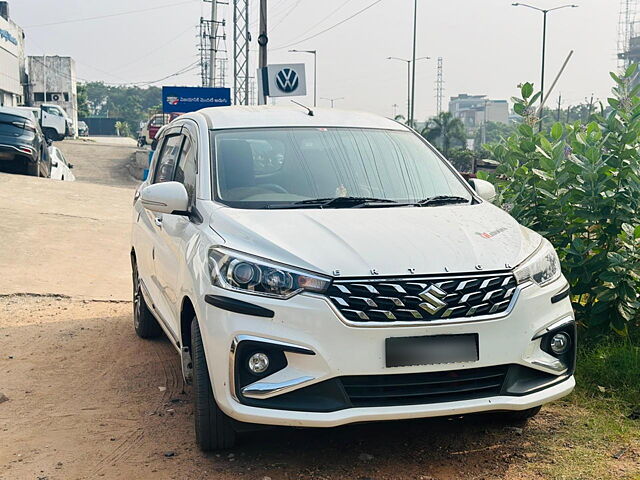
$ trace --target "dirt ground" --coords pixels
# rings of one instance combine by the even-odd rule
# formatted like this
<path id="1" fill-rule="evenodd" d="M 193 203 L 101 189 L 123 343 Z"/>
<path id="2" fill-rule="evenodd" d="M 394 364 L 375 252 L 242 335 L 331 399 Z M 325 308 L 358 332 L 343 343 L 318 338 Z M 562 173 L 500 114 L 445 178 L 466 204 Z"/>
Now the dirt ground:
<path id="1" fill-rule="evenodd" d="M 492 416 L 353 425 L 332 429 L 268 429 L 245 434 L 238 448 L 216 454 L 203 454 L 195 447 L 191 390 L 183 385 L 178 356 L 166 339 L 147 341 L 136 338 L 132 323 L 128 258 L 129 217 L 133 180 L 122 173 L 107 172 L 123 168 L 124 150 L 79 143 L 67 148 L 81 180 L 83 165 L 98 148 L 104 148 L 102 168 L 116 180 L 114 186 L 83 182 L 59 182 L 0 174 L 0 201 L 3 245 L 0 256 L 0 479 L 66 480 L 71 479 L 173 479 L 324 480 L 333 479 L 378 480 L 404 479 L 421 480 L 510 480 L 640 478 L 640 444 L 603 440 L 586 412 L 568 400 L 548 406 L 528 425 L 505 425 Z"/>

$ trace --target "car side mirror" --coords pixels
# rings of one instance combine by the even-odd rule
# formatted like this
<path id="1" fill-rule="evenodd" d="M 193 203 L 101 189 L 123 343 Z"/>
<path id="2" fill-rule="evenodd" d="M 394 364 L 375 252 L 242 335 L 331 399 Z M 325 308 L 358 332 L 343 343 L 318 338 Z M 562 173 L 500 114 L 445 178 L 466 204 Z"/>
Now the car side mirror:
<path id="1" fill-rule="evenodd" d="M 74 167 L 74 165 L 70 163 L 68 163 L 68 167 L 69 169 L 73 169 Z"/>
<path id="2" fill-rule="evenodd" d="M 53 140 L 49 138 L 48 139 L 47 137 L 46 142 L 48 146 L 52 146 L 53 144 Z"/>
<path id="3" fill-rule="evenodd" d="M 173 181 L 154 184 L 148 186 L 143 189 L 140 196 L 140 200 L 144 208 L 151 211 L 161 213 L 183 215 L 187 215 L 188 205 L 188 195 L 183 183 Z"/>
<path id="4" fill-rule="evenodd" d="M 497 194 L 494 185 L 487 181 L 475 178 L 468 181 L 480 198 L 489 202 L 493 202 Z"/>
<path id="5" fill-rule="evenodd" d="M 52 167 L 58 167 L 58 163 L 59 162 L 55 161 L 51 163 Z"/>

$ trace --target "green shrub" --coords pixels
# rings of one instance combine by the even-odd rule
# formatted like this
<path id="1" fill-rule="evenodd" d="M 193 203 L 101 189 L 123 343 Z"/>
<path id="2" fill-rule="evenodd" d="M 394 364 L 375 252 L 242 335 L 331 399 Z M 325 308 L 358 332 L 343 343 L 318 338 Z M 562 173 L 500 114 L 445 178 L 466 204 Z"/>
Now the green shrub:
<path id="1" fill-rule="evenodd" d="M 486 147 L 499 164 L 492 179 L 498 190 L 498 202 L 522 223 L 547 237 L 556 247 L 562 263 L 563 271 L 571 286 L 572 300 L 578 321 L 588 335 L 598 335 L 612 330 L 626 336 L 631 330 L 638 329 L 638 291 L 640 287 L 640 164 L 640 87 L 631 87 L 637 68 L 634 64 L 621 76 L 612 74 L 615 84 L 609 110 L 594 116 L 594 121 L 588 124 L 554 124 L 549 132 L 538 132 L 537 102 L 540 93 L 534 94 L 530 82 L 521 86 L 521 98 L 514 98 L 514 111 L 524 118 L 515 133 L 499 144 Z"/>

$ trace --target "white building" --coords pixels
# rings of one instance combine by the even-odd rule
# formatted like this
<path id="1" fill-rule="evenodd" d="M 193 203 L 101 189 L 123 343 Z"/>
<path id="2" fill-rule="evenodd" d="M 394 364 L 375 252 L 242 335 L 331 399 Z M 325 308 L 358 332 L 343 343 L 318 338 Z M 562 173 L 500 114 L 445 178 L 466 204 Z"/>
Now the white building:
<path id="1" fill-rule="evenodd" d="M 508 124 L 509 120 L 509 107 L 506 100 L 493 100 L 487 99 L 485 95 L 476 95 L 460 94 L 456 97 L 450 97 L 449 110 L 456 118 L 460 118 L 468 129 L 472 130 L 480 126 L 485 122 L 496 122 Z"/>
<path id="2" fill-rule="evenodd" d="M 10 19 L 8 2 L 4 1 L 0 1 L 0 106 L 16 106 L 22 104 L 24 100 L 24 84 L 26 80 L 25 73 L 24 38 L 24 34 L 22 29 Z"/>
<path id="3" fill-rule="evenodd" d="M 75 131 L 77 131 L 78 116 L 77 111 L 77 84 L 75 62 L 70 56 L 29 56 L 29 104 L 33 106 L 39 106 L 44 103 L 51 104 L 56 104 L 63 108 L 73 121 Z"/>

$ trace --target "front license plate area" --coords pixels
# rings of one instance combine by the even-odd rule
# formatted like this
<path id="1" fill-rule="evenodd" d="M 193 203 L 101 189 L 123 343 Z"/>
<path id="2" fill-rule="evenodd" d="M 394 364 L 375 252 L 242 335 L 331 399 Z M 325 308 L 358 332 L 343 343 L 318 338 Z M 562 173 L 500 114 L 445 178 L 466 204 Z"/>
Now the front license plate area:
<path id="1" fill-rule="evenodd" d="M 395 367 L 470 362 L 479 361 L 478 334 L 463 334 L 459 335 L 447 335 L 404 337 L 392 337 L 385 340 L 386 367 Z"/>

